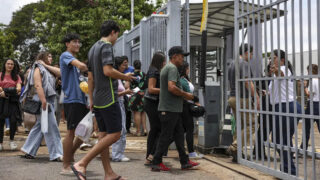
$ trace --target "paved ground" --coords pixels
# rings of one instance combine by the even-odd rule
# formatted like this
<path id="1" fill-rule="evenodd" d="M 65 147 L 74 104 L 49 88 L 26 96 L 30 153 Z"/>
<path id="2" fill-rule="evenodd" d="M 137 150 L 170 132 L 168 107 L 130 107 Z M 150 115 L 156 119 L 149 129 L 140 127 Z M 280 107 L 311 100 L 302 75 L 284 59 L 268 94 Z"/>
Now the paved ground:
<path id="1" fill-rule="evenodd" d="M 169 172 L 151 172 L 150 169 L 144 166 L 143 163 L 144 154 L 140 152 L 138 153 L 126 153 L 132 160 L 131 162 L 123 163 L 112 163 L 112 166 L 116 172 L 130 180 L 139 180 L 143 179 L 158 180 L 162 179 L 171 180 L 188 179 L 192 180 L 197 179 L 202 180 L 219 179 L 218 177 L 211 173 L 201 170 L 200 166 L 198 170 L 183 171 L 179 169 L 179 163 L 177 159 L 173 158 L 166 158 L 165 160 L 167 165 L 173 169 Z M 20 179 L 27 180 L 42 180 L 46 179 L 49 180 L 53 179 L 60 180 L 66 179 L 67 180 L 76 179 L 75 176 L 63 176 L 59 174 L 61 167 L 62 163 L 53 162 L 49 162 L 47 155 L 42 155 L 33 160 L 27 160 L 16 156 L 10 157 L 1 157 L 0 160 L 1 167 L 0 170 L 0 179 L 16 180 Z M 104 175 L 100 157 L 94 159 L 90 165 L 89 164 L 87 175 L 89 180 L 99 180 L 103 179 Z M 77 155 L 77 160 L 83 155 Z"/>
<path id="2" fill-rule="evenodd" d="M 180 170 L 179 162 L 177 158 L 178 156 L 176 151 L 169 151 L 168 157 L 164 159 L 165 164 L 172 168 L 172 171 L 168 172 L 151 172 L 150 169 L 143 165 L 146 148 L 146 137 L 137 137 L 127 136 L 127 142 L 126 155 L 132 159 L 132 162 L 122 163 L 112 163 L 112 166 L 116 172 L 130 180 L 159 180 L 190 180 L 210 180 L 249 179 L 274 179 L 274 178 L 249 168 L 231 162 L 231 158 L 221 155 L 213 155 L 205 156 L 206 159 L 195 160 L 201 163 L 199 167 L 193 170 L 185 171 Z M 8 151 L 8 136 L 5 136 L 4 141 L 4 151 L 0 152 L 0 180 L 52 180 L 77 179 L 73 176 L 63 176 L 59 174 L 63 163 L 53 162 L 49 162 L 48 153 L 46 146 L 42 146 L 39 148 L 38 155 L 35 160 L 27 160 L 20 157 L 23 154 L 19 151 Z M 94 180 L 103 179 L 104 176 L 100 156 L 92 161 L 88 168 L 88 180 Z M 19 148 L 23 145 L 27 136 L 23 131 L 23 129 L 20 129 L 15 139 Z M 87 151 L 78 150 L 76 154 L 76 160 L 82 158 Z M 60 124 L 61 136 L 63 137 L 66 131 L 65 124 Z"/>

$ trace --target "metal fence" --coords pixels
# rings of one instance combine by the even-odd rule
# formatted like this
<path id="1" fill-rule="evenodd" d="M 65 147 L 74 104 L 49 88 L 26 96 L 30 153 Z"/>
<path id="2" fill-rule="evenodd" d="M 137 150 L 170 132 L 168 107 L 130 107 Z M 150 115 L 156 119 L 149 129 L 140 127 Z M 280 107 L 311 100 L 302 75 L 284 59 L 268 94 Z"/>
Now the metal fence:
<path id="1" fill-rule="evenodd" d="M 153 54 L 158 51 L 164 52 L 167 56 L 167 50 L 173 46 L 181 45 L 181 31 L 177 30 L 181 28 L 181 1 L 169 1 L 166 5 L 158 10 L 156 14 L 152 14 L 150 17 L 142 19 L 139 24 L 129 31 L 124 32 L 124 33 L 117 41 L 114 48 L 115 52 L 115 56 L 121 56 L 126 55 L 129 59 L 129 64 L 132 64 L 134 60 L 140 60 L 142 64 L 142 71 L 147 72 L 152 59 Z"/>
<path id="2" fill-rule="evenodd" d="M 237 154 L 239 163 L 283 179 L 320 179 L 320 136 L 319 117 L 320 69 L 316 66 L 320 65 L 320 0 L 241 0 L 235 2 L 235 33 L 234 52 L 236 71 L 236 108 L 237 130 Z M 253 58 L 261 58 L 261 65 L 254 70 L 261 69 L 261 72 L 252 73 L 252 69 L 248 74 L 242 68 L 247 67 L 245 45 L 253 46 Z M 263 54 L 258 54 L 257 48 Z M 316 51 L 317 55 L 311 54 Z"/>

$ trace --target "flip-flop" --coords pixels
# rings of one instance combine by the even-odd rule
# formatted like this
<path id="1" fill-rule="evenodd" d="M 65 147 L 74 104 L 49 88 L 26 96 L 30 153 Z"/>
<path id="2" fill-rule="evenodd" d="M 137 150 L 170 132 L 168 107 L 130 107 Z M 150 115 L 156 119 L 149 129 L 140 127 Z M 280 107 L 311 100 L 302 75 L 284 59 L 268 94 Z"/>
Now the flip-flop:
<path id="1" fill-rule="evenodd" d="M 120 180 L 121 178 L 121 176 L 119 176 L 115 179 L 112 180 Z"/>
<path id="2" fill-rule="evenodd" d="M 75 165 L 72 165 L 70 166 L 73 172 L 76 176 L 78 180 L 81 180 L 81 177 L 85 179 L 83 180 L 86 180 L 86 176 L 82 173 L 76 170 L 74 166 Z"/>
<path id="3" fill-rule="evenodd" d="M 60 175 L 74 175 L 73 171 L 71 169 L 70 171 L 66 170 L 62 170 L 60 173 Z"/>

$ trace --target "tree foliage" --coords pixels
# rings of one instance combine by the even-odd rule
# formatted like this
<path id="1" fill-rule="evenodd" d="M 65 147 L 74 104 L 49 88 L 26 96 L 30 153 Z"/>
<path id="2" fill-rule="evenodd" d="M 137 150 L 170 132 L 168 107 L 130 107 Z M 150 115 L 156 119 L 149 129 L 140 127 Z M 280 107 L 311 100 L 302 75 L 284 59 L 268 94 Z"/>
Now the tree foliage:
<path id="1" fill-rule="evenodd" d="M 13 39 L 15 39 L 15 35 L 11 32 L 8 32 L 3 24 L 0 24 L 0 59 L 3 60 L 7 58 L 13 58 L 14 56 L 14 47 L 12 43 L 13 43 Z M 0 68 L 2 67 L 3 61 L 0 61 Z"/>
<path id="2" fill-rule="evenodd" d="M 35 55 L 41 50 L 47 50 L 52 53 L 54 60 L 54 64 L 58 62 L 60 54 L 65 51 L 65 45 L 61 42 L 66 33 L 74 32 L 80 34 L 81 38 L 82 46 L 78 55 L 78 59 L 85 61 L 87 58 L 87 53 L 92 45 L 100 38 L 100 26 L 104 20 L 115 20 L 121 27 L 121 35 L 125 30 L 130 29 L 131 9 L 131 0 L 45 0 L 37 3 L 33 3 L 25 6 L 20 10 L 14 13 L 12 20 L 8 28 L 8 31 L 16 35 L 13 41 L 14 48 L 19 51 L 19 62 L 28 63 L 34 60 Z M 135 0 L 135 6 L 134 10 L 135 14 L 135 24 L 138 24 L 141 19 L 150 15 L 157 8 L 147 0 Z M 160 5 L 162 1 L 158 1 L 157 5 Z"/>

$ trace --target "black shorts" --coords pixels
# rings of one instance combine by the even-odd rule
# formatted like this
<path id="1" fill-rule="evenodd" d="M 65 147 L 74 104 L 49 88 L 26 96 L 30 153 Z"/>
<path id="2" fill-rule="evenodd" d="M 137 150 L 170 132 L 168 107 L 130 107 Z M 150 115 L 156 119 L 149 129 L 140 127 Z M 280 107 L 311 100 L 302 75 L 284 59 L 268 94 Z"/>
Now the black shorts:
<path id="1" fill-rule="evenodd" d="M 101 108 L 95 108 L 94 111 L 96 119 L 98 126 L 100 132 L 106 132 L 109 134 L 119 132 L 122 130 L 122 116 L 120 107 L 118 102 L 117 102 L 108 107 L 100 109 Z"/>
<path id="2" fill-rule="evenodd" d="M 67 130 L 72 130 L 76 129 L 77 126 L 82 119 L 86 116 L 89 111 L 89 110 L 85 104 L 77 103 L 65 103 L 64 105 L 63 103 L 65 115 L 67 122 Z"/>

